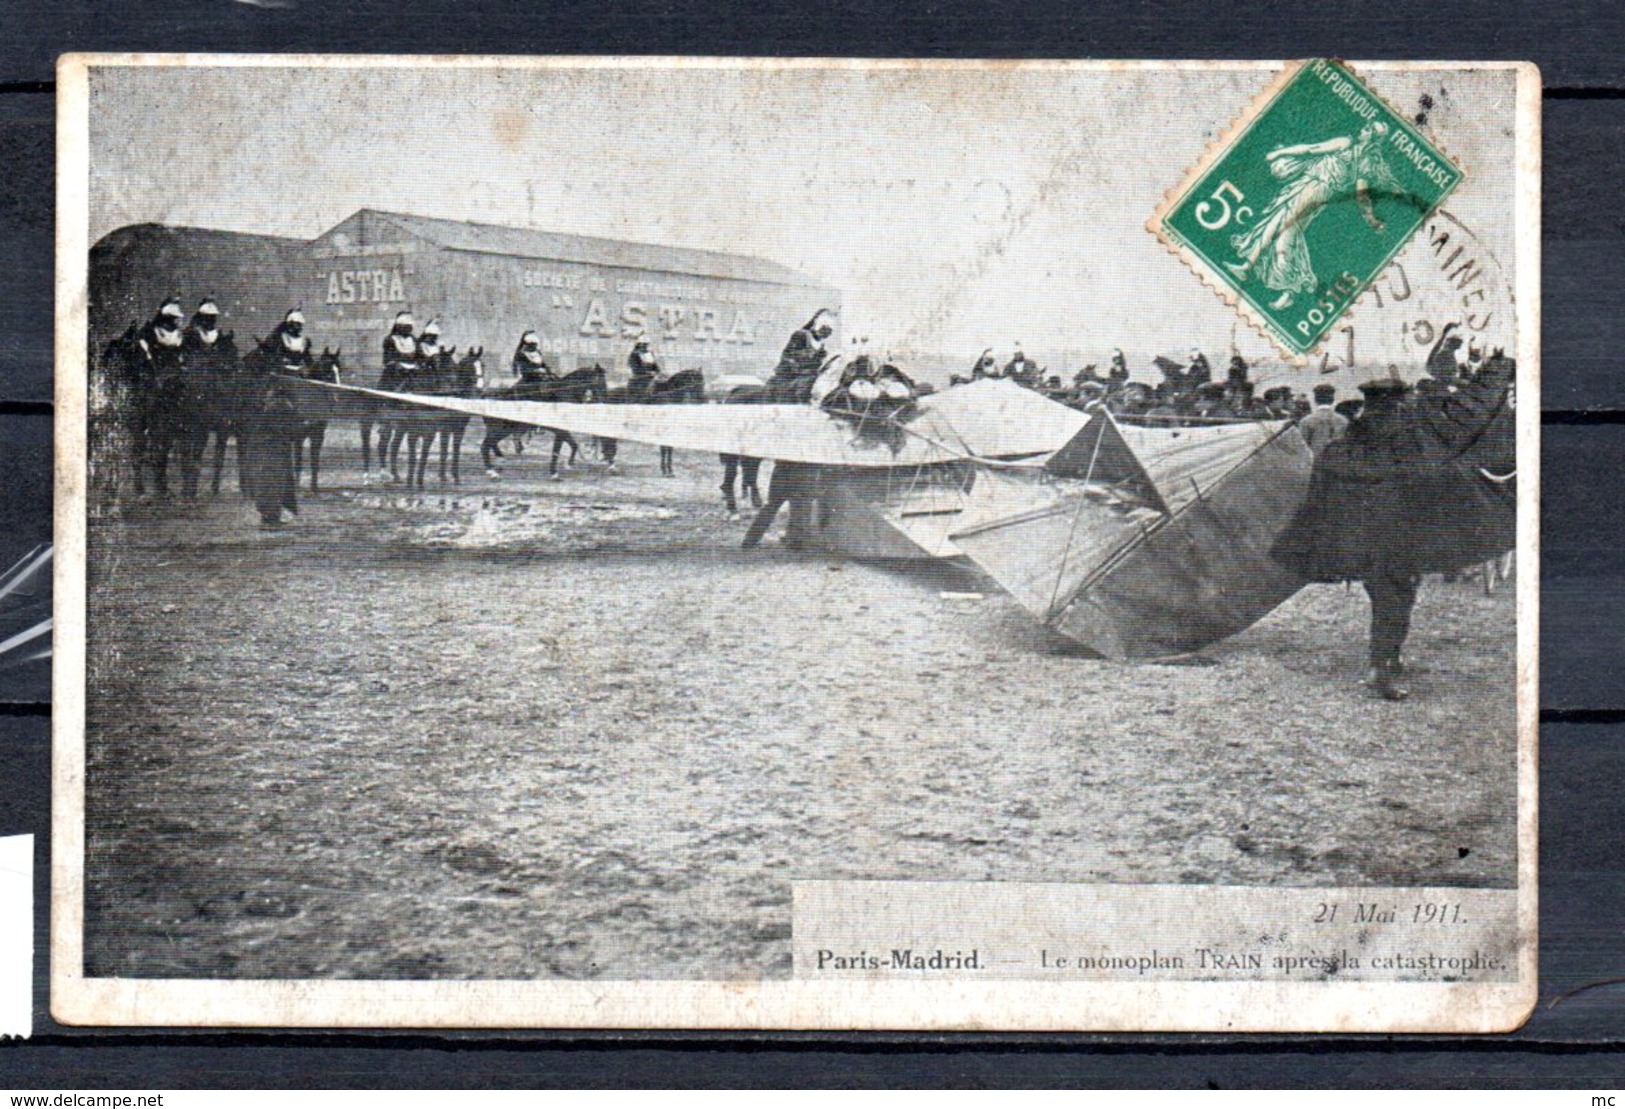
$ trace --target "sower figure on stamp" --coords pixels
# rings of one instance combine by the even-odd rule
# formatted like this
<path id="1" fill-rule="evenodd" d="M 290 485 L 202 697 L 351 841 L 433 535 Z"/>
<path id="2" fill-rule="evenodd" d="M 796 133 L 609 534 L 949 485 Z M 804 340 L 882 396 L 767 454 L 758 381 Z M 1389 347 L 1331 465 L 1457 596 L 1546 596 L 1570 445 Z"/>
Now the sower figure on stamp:
<path id="1" fill-rule="evenodd" d="M 243 361 L 250 399 L 245 417 L 243 489 L 255 505 L 265 528 L 281 527 L 283 513 L 298 514 L 297 481 L 294 453 L 300 418 L 293 386 L 282 378 L 304 378 L 314 363 L 309 338 L 303 334 L 304 316 L 298 309 L 290 311 L 278 328 Z"/>
<path id="2" fill-rule="evenodd" d="M 1274 557 L 1313 581 L 1361 580 L 1371 602 L 1370 685 L 1386 701 L 1406 698 L 1402 657 L 1422 574 L 1454 571 L 1513 549 L 1516 539 L 1515 447 L 1510 394 L 1515 362 L 1498 354 L 1494 371 L 1469 388 L 1406 405 L 1407 385 L 1393 376 L 1363 384 L 1364 406 L 1360 418 L 1317 455 L 1305 504 L 1273 548 Z"/>
<path id="3" fill-rule="evenodd" d="M 1272 175 L 1288 182 L 1268 205 L 1252 228 L 1232 236 L 1232 245 L 1243 261 L 1225 264 L 1241 280 L 1256 275 L 1268 288 L 1281 294 L 1271 305 L 1279 310 L 1291 304 L 1296 294 L 1314 293 L 1319 284 L 1307 246 L 1306 230 L 1331 201 L 1353 195 L 1366 222 L 1378 233 L 1385 227 L 1372 207 L 1371 188 L 1398 191 L 1399 186 L 1383 157 L 1383 140 L 1390 128 L 1377 119 L 1362 127 L 1356 139 L 1345 135 L 1323 141 L 1281 147 L 1267 154 Z"/>

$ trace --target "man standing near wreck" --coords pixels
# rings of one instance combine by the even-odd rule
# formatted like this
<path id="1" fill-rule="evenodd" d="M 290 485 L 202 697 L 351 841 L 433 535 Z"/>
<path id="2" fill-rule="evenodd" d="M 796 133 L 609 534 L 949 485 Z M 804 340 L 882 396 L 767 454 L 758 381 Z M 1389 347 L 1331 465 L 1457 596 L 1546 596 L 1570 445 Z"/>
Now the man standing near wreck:
<path id="1" fill-rule="evenodd" d="M 774 462 L 767 500 L 751 523 L 742 544 L 746 550 L 758 546 L 783 505 L 790 504 L 790 519 L 784 537 L 786 547 L 799 548 L 811 545 L 815 503 L 820 472 L 817 465 L 779 460 Z M 827 343 L 834 330 L 832 313 L 821 308 L 804 326 L 793 332 L 784 349 L 778 366 L 766 386 L 768 396 L 777 403 L 805 403 L 811 399 L 813 384 L 826 362 Z"/>
<path id="2" fill-rule="evenodd" d="M 1423 574 L 1456 571 L 1514 548 L 1516 540 L 1515 443 L 1510 396 L 1516 362 L 1500 355 L 1469 388 L 1406 405 L 1408 386 L 1393 373 L 1359 387 L 1365 401 L 1361 417 L 1317 455 L 1305 504 L 1272 549 L 1276 559 L 1313 581 L 1361 580 L 1371 602 L 1369 687 L 1386 701 L 1408 698 L 1402 654 Z"/>

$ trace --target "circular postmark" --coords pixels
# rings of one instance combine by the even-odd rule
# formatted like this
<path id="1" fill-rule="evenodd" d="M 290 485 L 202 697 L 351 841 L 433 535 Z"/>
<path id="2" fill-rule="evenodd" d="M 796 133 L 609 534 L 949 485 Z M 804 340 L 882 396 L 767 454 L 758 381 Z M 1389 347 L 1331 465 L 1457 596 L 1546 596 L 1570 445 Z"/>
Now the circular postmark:
<path id="1" fill-rule="evenodd" d="M 1306 369 L 1317 383 L 1334 384 L 1342 394 L 1350 392 L 1362 382 L 1392 373 L 1408 381 L 1446 370 L 1452 365 L 1468 369 L 1499 351 L 1516 355 L 1517 323 L 1513 275 L 1482 236 L 1448 209 L 1433 212 L 1330 332 Z"/>

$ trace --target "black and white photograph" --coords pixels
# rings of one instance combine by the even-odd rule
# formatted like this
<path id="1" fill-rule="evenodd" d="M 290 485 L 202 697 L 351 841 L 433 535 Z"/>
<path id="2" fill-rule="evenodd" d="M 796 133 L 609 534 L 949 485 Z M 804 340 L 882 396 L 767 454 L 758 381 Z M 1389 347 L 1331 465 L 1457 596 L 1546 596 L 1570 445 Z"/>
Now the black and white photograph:
<path id="1" fill-rule="evenodd" d="M 1493 1031 L 1517 1026 L 1534 1002 L 1534 774 L 1539 366 L 1539 77 L 1518 63 L 988 62 L 74 55 L 59 70 L 55 798 L 52 1011 L 65 1024 Z M 1182 190 L 1232 260 L 1200 274 L 1149 226 Z M 1308 354 L 1281 343 L 1238 296 L 1321 328 Z M 1295 74 L 1353 113 L 1354 125 L 1293 107 L 1276 89 Z M 1364 275 L 1350 259 L 1404 215 L 1415 228 Z M 1424 201 L 1405 182 L 1447 161 L 1452 188 Z"/>

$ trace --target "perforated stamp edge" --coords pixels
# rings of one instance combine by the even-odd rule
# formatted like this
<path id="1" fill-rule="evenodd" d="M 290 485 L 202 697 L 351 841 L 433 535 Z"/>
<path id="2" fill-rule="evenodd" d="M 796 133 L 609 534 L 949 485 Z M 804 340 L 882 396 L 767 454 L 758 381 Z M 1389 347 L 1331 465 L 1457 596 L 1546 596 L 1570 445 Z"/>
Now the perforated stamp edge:
<path id="1" fill-rule="evenodd" d="M 1275 324 L 1255 308 L 1231 282 L 1216 273 L 1206 260 L 1166 228 L 1166 220 L 1210 170 L 1272 105 L 1305 68 L 1319 59 L 1336 64 L 1358 79 L 1366 91 L 1396 118 L 1405 116 L 1373 87 L 1367 77 L 1341 58 L 1329 57 L 1323 59 L 1307 58 L 1291 62 L 1263 88 L 1228 126 L 1205 145 L 1201 154 L 1175 185 L 1167 191 L 1145 227 L 1172 255 L 1176 256 L 1210 289 L 1270 342 L 1273 348 L 1292 365 L 1304 366 L 1321 350 L 1331 332 L 1330 325 L 1320 339 L 1300 353 L 1284 343 Z M 1365 282 L 1360 291 L 1341 308 L 1331 322 L 1349 317 L 1387 265 L 1409 244 L 1429 216 L 1439 211 L 1467 173 L 1437 136 L 1426 135 L 1427 142 L 1457 170 L 1459 178 L 1439 196 L 1411 234 L 1399 240 L 1383 266 Z"/>

